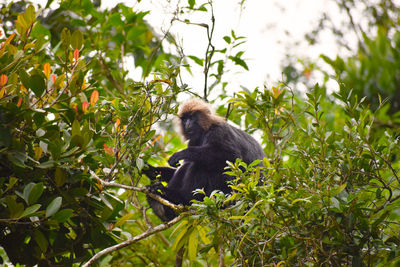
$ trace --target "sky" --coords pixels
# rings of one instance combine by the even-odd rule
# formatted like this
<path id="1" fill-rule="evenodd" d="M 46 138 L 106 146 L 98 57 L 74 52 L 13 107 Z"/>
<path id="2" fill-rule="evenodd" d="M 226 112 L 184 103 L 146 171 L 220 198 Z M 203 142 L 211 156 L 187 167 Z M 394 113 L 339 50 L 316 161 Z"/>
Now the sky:
<path id="1" fill-rule="evenodd" d="M 294 43 L 294 40 L 304 40 L 304 34 L 310 32 L 317 24 L 318 20 L 323 12 L 328 10 L 334 16 L 340 16 L 339 12 L 332 0 L 291 0 L 287 1 L 265 0 L 246 0 L 243 9 L 236 3 L 240 1 L 224 0 L 215 0 L 214 9 L 216 21 L 213 43 L 218 49 L 224 47 L 223 36 L 228 35 L 233 28 L 237 35 L 246 37 L 247 42 L 239 49 L 245 51 L 244 57 L 249 67 L 248 72 L 239 67 L 235 68 L 233 73 L 227 74 L 228 86 L 238 88 L 242 85 L 249 89 L 258 87 L 275 85 L 282 80 L 281 63 L 285 56 L 289 45 Z M 175 23 L 171 30 L 178 40 L 182 40 L 182 44 L 185 54 L 204 58 L 207 44 L 207 38 L 205 28 L 181 23 Z M 160 24 L 165 30 L 170 22 L 175 6 L 171 1 L 140 1 L 136 7 L 142 11 L 151 10 L 150 14 L 146 16 L 151 25 L 161 33 Z M 317 59 L 321 53 L 334 57 L 338 50 L 332 36 L 324 33 L 319 45 L 311 47 L 304 43 L 290 48 L 291 52 L 300 57 L 308 57 L 312 59 Z M 183 81 L 190 81 L 189 86 L 196 88 L 203 88 L 204 80 L 201 66 L 194 66 L 193 75 L 183 74 Z M 193 22 L 210 24 L 210 14 L 199 12 L 194 16 L 189 19 Z"/>

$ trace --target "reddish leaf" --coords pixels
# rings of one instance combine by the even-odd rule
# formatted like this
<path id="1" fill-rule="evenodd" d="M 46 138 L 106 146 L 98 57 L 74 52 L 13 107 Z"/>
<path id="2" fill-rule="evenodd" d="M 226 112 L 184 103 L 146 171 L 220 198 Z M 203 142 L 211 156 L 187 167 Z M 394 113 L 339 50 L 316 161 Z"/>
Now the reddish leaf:
<path id="1" fill-rule="evenodd" d="M 44 64 L 44 73 L 47 79 L 49 79 L 51 73 L 51 69 L 50 62 L 49 64 L 48 62 Z"/>
<path id="2" fill-rule="evenodd" d="M 97 102 L 99 98 L 99 94 L 97 90 L 94 90 L 91 95 L 90 100 L 91 107 L 92 106 L 94 106 L 96 102 Z"/>
<path id="3" fill-rule="evenodd" d="M 1 87 L 5 86 L 8 80 L 8 79 L 7 75 L 3 74 L 1 74 L 0 79 L 0 87 Z"/>
<path id="4" fill-rule="evenodd" d="M 85 100 L 82 104 L 82 110 L 84 114 L 87 110 L 89 106 L 89 103 L 86 101 Z"/>
<path id="5" fill-rule="evenodd" d="M 75 60 L 77 61 L 79 57 L 79 50 L 77 49 L 75 49 L 73 55 Z"/>
<path id="6" fill-rule="evenodd" d="M 106 154 L 113 155 L 114 153 L 114 152 L 112 147 L 108 147 L 106 143 L 104 143 L 104 149 Z"/>

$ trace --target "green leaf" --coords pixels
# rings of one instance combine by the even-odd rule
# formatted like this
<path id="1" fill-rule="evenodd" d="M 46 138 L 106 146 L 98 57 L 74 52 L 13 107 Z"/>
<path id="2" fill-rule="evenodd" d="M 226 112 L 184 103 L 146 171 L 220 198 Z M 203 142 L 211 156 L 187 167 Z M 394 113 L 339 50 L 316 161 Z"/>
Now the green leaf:
<path id="1" fill-rule="evenodd" d="M 41 205 L 40 204 L 36 204 L 31 206 L 30 206 L 24 210 L 22 214 L 18 217 L 21 218 L 27 217 L 29 216 L 36 212 L 36 211 L 40 209 Z"/>
<path id="2" fill-rule="evenodd" d="M 189 7 L 192 9 L 193 8 L 195 4 L 195 0 L 188 0 Z"/>
<path id="3" fill-rule="evenodd" d="M 14 151 L 7 154 L 7 158 L 15 165 L 24 168 L 29 167 L 25 165 L 25 162 L 27 158 L 27 155 L 23 152 L 18 151 Z"/>
<path id="4" fill-rule="evenodd" d="M 55 161 L 53 160 L 48 160 L 50 161 L 46 161 L 38 165 L 37 166 L 37 167 L 42 169 L 46 169 L 54 167 L 55 163 Z"/>
<path id="5" fill-rule="evenodd" d="M 117 13 L 112 14 L 109 18 L 109 22 L 112 26 L 116 27 L 125 25 L 124 24 L 124 23 L 121 18 L 121 14 Z"/>
<path id="6" fill-rule="evenodd" d="M 29 186 L 28 190 L 30 190 L 26 200 L 28 205 L 31 205 L 35 203 L 39 199 L 43 192 L 44 188 L 43 183 L 37 183 L 39 184 L 35 184 L 30 188 Z M 25 195 L 26 193 L 24 189 L 24 191 L 24 197 L 27 195 Z M 31 183 L 27 185 L 31 185 L 33 183 Z"/>
<path id="7" fill-rule="evenodd" d="M 63 48 L 65 49 L 70 45 L 71 39 L 71 35 L 70 31 L 66 28 L 64 28 L 61 33 L 61 39 Z"/>
<path id="8" fill-rule="evenodd" d="M 118 227 L 122 225 L 134 215 L 133 213 L 129 213 L 125 215 L 124 216 L 117 220 L 117 222 L 116 222 L 114 227 Z"/>
<path id="9" fill-rule="evenodd" d="M 71 209 L 65 209 L 58 211 L 54 216 L 53 214 L 52 219 L 55 220 L 60 223 L 63 223 L 69 219 L 73 214 L 73 210 Z"/>
<path id="10" fill-rule="evenodd" d="M 10 131 L 12 130 L 5 127 L 1 127 L 0 125 L 0 147 L 9 147 L 11 144 L 12 137 Z"/>
<path id="11" fill-rule="evenodd" d="M 244 53 L 244 51 L 239 51 L 235 56 L 235 57 L 240 58 Z"/>
<path id="12" fill-rule="evenodd" d="M 109 202 L 109 200 L 104 196 L 105 195 L 101 193 L 99 196 L 100 196 L 100 198 L 105 205 L 111 210 L 115 210 L 114 209 L 113 205 Z"/>
<path id="13" fill-rule="evenodd" d="M 330 65 L 334 68 L 335 68 L 335 64 L 334 60 L 333 60 L 327 56 L 325 55 L 320 55 L 320 56 L 326 63 Z"/>
<path id="14" fill-rule="evenodd" d="M 174 241 L 174 242 L 171 247 L 172 251 L 176 251 L 180 249 L 183 246 L 184 242 L 186 236 L 187 239 L 187 233 L 190 226 L 189 227 L 189 228 L 183 228 L 179 233 L 177 237 Z"/>
<path id="15" fill-rule="evenodd" d="M 188 221 L 187 220 L 183 220 L 172 232 L 170 235 L 170 237 L 174 236 L 176 232 L 177 233 L 180 232 L 182 228 L 183 229 L 188 223 Z"/>
<path id="16" fill-rule="evenodd" d="M 39 35 L 36 37 L 35 48 L 36 52 L 39 52 L 47 46 L 45 46 L 46 42 L 45 35 L 41 34 L 40 35 L 41 29 L 38 25 L 38 30 L 36 30 L 40 32 L 35 35 Z M 52 35 L 48 31 L 49 39 L 51 39 L 50 35 Z M 39 25 L 42 27 L 44 26 Z M 44 29 L 48 30 L 47 28 Z M 36 28 L 35 26 L 34 29 Z"/>
<path id="17" fill-rule="evenodd" d="M 195 230 L 193 230 L 190 235 L 189 237 L 188 244 L 188 252 L 189 260 L 193 262 L 196 258 L 197 252 L 198 242 L 197 235 L 197 231 Z"/>
<path id="18" fill-rule="evenodd" d="M 141 27 L 131 27 L 127 34 L 127 38 L 128 40 L 137 41 L 136 39 L 141 35 L 147 32 L 148 31 L 147 28 Z"/>
<path id="19" fill-rule="evenodd" d="M 87 189 L 83 187 L 77 187 L 79 188 L 74 188 L 69 191 L 70 195 L 74 197 L 83 197 L 87 195 L 88 193 L 88 189 Z"/>
<path id="20" fill-rule="evenodd" d="M 83 36 L 82 32 L 78 29 L 74 31 L 71 37 L 71 45 L 73 49 L 77 49 L 80 50 L 82 46 L 83 40 Z"/>
<path id="21" fill-rule="evenodd" d="M 236 36 L 234 30 L 231 30 L 231 35 L 235 40 L 236 38 Z"/>
<path id="22" fill-rule="evenodd" d="M 65 183 L 67 178 L 67 174 L 65 170 L 59 167 L 57 167 L 55 171 L 55 179 L 56 185 L 57 187 L 61 187 Z"/>
<path id="23" fill-rule="evenodd" d="M 201 11 L 206 12 L 208 11 L 206 7 L 207 3 L 205 3 L 201 5 L 197 10 L 197 11 Z"/>
<path id="24" fill-rule="evenodd" d="M 31 35 L 32 37 L 39 38 L 40 37 L 40 43 L 41 44 L 37 46 L 35 42 L 35 49 L 38 50 L 40 49 L 45 42 L 42 42 L 46 40 L 44 40 L 43 36 L 52 36 L 48 28 L 44 27 L 41 23 L 37 22 L 36 22 L 32 30 Z"/>
<path id="25" fill-rule="evenodd" d="M 84 74 L 83 71 L 79 71 L 79 72 L 74 74 L 72 77 L 71 81 L 68 88 L 71 92 L 71 93 L 75 94 L 79 92 L 82 88 L 81 89 L 83 82 L 84 78 Z M 83 61 L 79 61 L 78 66 L 82 63 L 83 65 Z"/>
<path id="26" fill-rule="evenodd" d="M 29 205 L 29 195 L 32 189 L 36 184 L 32 182 L 28 184 L 24 187 L 24 188 L 22 196 L 23 196 L 23 198 L 28 205 Z"/>
<path id="27" fill-rule="evenodd" d="M 244 69 L 248 71 L 249 69 L 246 63 L 243 59 L 236 57 L 230 56 L 229 59 L 231 59 L 235 64 L 240 66 L 244 68 Z"/>
<path id="28" fill-rule="evenodd" d="M 156 132 L 155 130 L 152 130 L 148 132 L 145 137 L 147 139 L 145 140 L 149 140 L 152 139 Z"/>
<path id="29" fill-rule="evenodd" d="M 207 231 L 204 229 L 205 228 L 199 225 L 197 225 L 197 229 L 200 237 L 203 243 L 207 245 L 211 243 L 211 241 L 207 236 Z"/>
<path id="30" fill-rule="evenodd" d="M 236 216 L 231 216 L 227 219 L 232 220 L 240 220 L 245 218 L 245 216 L 240 216 L 234 215 Z"/>
<path id="31" fill-rule="evenodd" d="M 25 88 L 29 88 L 31 87 L 30 84 L 30 78 L 28 74 L 25 70 L 21 68 L 18 73 L 22 83 L 25 87 Z"/>
<path id="32" fill-rule="evenodd" d="M 254 167 L 254 166 L 258 165 L 261 161 L 262 160 L 256 160 L 254 161 L 248 165 L 248 168 Z"/>
<path id="33" fill-rule="evenodd" d="M 14 177 L 10 177 L 9 180 L 9 184 L 8 182 L 6 190 L 2 193 L 5 193 L 9 190 L 18 182 L 18 178 Z"/>
<path id="34" fill-rule="evenodd" d="M 83 137 L 80 135 L 74 135 L 71 140 L 71 143 L 74 145 L 80 147 L 78 148 L 83 148 L 84 144 L 84 142 L 85 142 Z"/>
<path id="35" fill-rule="evenodd" d="M 62 197 L 57 197 L 47 206 L 46 211 L 46 217 L 49 217 L 56 213 L 60 208 L 62 203 Z"/>
<path id="36" fill-rule="evenodd" d="M 224 36 L 223 39 L 226 43 L 230 44 L 231 42 L 231 38 L 228 36 Z"/>
<path id="37" fill-rule="evenodd" d="M 36 243 L 37 243 L 40 248 L 42 252 L 46 252 L 49 244 L 47 239 L 41 231 L 37 230 L 35 230 L 33 234 L 34 239 Z"/>
<path id="38" fill-rule="evenodd" d="M 33 23 L 36 18 L 35 9 L 32 5 L 29 5 L 27 9 L 26 8 L 25 17 L 27 22 L 30 26 Z"/>
<path id="39" fill-rule="evenodd" d="M 35 74 L 30 77 L 29 86 L 30 86 L 29 88 L 34 92 L 37 97 L 41 97 L 44 91 L 45 91 L 46 85 L 45 80 L 42 75 L 36 74 Z"/>
<path id="40" fill-rule="evenodd" d="M 81 134 L 79 121 L 78 120 L 74 120 L 73 125 L 72 123 L 72 128 L 71 132 L 72 136 L 79 135 Z"/>
<path id="41" fill-rule="evenodd" d="M 142 170 L 144 166 L 144 162 L 142 158 L 137 158 L 136 161 L 136 165 L 139 170 Z"/>
<path id="42" fill-rule="evenodd" d="M 294 200 L 293 200 L 291 204 L 293 205 L 298 202 L 304 202 L 311 203 L 311 201 L 307 198 L 298 198 Z"/>
<path id="43" fill-rule="evenodd" d="M 335 188 L 331 189 L 331 195 L 332 197 L 338 195 L 340 193 L 346 188 L 347 184 L 345 183 Z"/>
<path id="44" fill-rule="evenodd" d="M 203 66 L 203 60 L 195 56 L 189 55 L 191 56 L 187 56 L 191 59 L 197 64 L 201 66 Z"/>
<path id="45" fill-rule="evenodd" d="M 6 196 L 5 199 L 6 203 L 10 213 L 10 218 L 17 218 L 21 215 L 24 210 L 24 205 L 21 203 L 17 203 L 15 199 L 16 198 L 15 194 L 14 196 Z"/>

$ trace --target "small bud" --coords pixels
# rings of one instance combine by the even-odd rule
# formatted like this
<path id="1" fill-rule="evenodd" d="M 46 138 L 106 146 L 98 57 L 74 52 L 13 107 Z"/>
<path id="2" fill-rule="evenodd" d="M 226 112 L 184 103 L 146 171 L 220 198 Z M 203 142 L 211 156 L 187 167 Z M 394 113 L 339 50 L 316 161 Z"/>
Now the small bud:
<path id="1" fill-rule="evenodd" d="M 79 57 L 79 50 L 77 49 L 75 49 L 73 55 L 75 60 L 77 61 Z"/>

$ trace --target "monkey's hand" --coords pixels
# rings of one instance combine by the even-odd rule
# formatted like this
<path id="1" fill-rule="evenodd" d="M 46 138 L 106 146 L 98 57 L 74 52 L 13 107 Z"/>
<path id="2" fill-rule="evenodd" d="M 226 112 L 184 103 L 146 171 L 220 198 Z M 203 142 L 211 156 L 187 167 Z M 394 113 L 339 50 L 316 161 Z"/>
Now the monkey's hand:
<path id="1" fill-rule="evenodd" d="M 142 169 L 142 173 L 146 175 L 150 180 L 155 180 L 161 173 L 158 169 L 147 163 L 146 164 L 143 170 Z"/>
<path id="2" fill-rule="evenodd" d="M 179 152 L 174 153 L 168 160 L 169 165 L 173 167 L 177 167 L 179 162 L 179 161 L 183 159 L 183 151 L 179 151 Z"/>
<path id="3" fill-rule="evenodd" d="M 165 187 L 166 186 L 163 186 L 161 182 L 157 182 L 155 183 L 154 183 L 150 185 L 146 186 L 150 193 L 156 194 L 162 196 L 163 196 L 164 191 Z"/>

